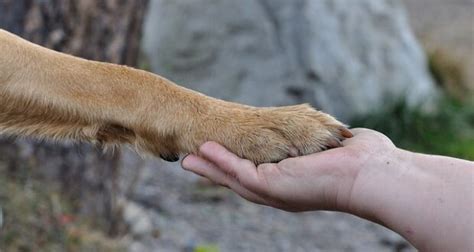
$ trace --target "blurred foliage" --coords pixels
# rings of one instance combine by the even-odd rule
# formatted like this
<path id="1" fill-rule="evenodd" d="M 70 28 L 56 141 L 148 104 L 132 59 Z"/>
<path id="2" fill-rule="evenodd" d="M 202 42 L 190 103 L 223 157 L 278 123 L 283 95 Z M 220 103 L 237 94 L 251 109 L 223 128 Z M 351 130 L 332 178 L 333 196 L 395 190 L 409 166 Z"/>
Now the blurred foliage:
<path id="1" fill-rule="evenodd" d="M 429 69 L 433 78 L 438 85 L 450 96 L 461 101 L 465 101 L 470 98 L 472 99 L 473 94 L 469 93 L 467 76 L 464 69 L 463 64 L 461 60 L 454 57 L 448 52 L 444 50 L 438 49 L 434 49 L 427 52 L 428 64 Z"/>
<path id="2" fill-rule="evenodd" d="M 446 98 L 440 103 L 436 112 L 428 114 L 422 112 L 418 109 L 409 107 L 403 102 L 399 102 L 383 110 L 365 117 L 359 118 L 350 123 L 352 127 L 364 127 L 374 129 L 385 134 L 399 147 L 418 152 L 443 155 L 457 157 L 470 160 L 474 160 L 474 104 L 463 103 L 455 100 Z"/>
<path id="3" fill-rule="evenodd" d="M 2 209 L 4 222 L 0 230 L 0 251 L 124 251 L 123 244 L 119 241 L 105 237 L 102 233 L 92 230 L 86 221 L 72 213 L 69 202 L 60 195 L 60 191 L 57 187 L 38 178 L 29 171 L 17 172 L 13 174 L 0 164 L 0 205 Z"/>
<path id="4" fill-rule="evenodd" d="M 194 250 L 194 252 L 219 252 L 218 246 L 216 245 L 208 244 L 206 245 L 198 245 Z"/>
<path id="5" fill-rule="evenodd" d="M 438 49 L 427 53 L 430 72 L 442 91 L 443 95 L 433 113 L 425 113 L 420 109 L 407 106 L 404 101 L 395 102 L 383 109 L 367 116 L 355 119 L 351 123 L 351 127 L 362 127 L 371 128 L 386 134 L 398 147 L 419 152 L 457 157 L 474 161 L 474 103 L 473 94 L 467 93 L 465 82 L 465 74 L 462 69 L 462 62 L 456 60 L 447 53 Z"/>

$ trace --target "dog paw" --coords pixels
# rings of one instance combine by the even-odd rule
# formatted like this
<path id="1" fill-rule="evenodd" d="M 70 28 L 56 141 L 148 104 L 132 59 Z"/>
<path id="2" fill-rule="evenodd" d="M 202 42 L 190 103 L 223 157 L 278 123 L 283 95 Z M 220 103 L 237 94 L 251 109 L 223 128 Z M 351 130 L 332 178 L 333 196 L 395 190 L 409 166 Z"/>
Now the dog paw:
<path id="1" fill-rule="evenodd" d="M 272 162 L 277 162 L 286 158 L 291 157 L 305 155 L 340 146 L 343 139 L 353 136 L 346 126 L 331 116 L 322 112 L 316 110 L 308 105 L 297 105 L 293 106 L 270 108 L 248 108 L 245 110 L 238 110 L 230 111 L 224 115 L 215 118 L 207 124 L 206 129 L 209 133 L 207 141 L 211 140 L 220 143 L 239 156 L 252 161 L 257 164 Z"/>

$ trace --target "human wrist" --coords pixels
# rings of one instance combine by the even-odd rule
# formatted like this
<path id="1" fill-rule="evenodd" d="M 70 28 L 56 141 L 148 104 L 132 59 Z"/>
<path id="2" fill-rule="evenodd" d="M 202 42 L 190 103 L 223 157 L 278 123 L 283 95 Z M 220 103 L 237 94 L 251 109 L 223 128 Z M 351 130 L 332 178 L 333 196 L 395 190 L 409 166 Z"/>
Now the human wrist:
<path id="1" fill-rule="evenodd" d="M 378 223 L 385 223 L 385 209 L 398 206 L 399 194 L 404 193 L 403 186 L 403 182 L 402 177 L 406 176 L 405 172 L 414 168 L 414 160 L 417 154 L 395 147 L 377 154 L 379 155 L 374 155 L 360 165 L 353 182 L 349 203 L 347 212 Z"/>
<path id="2" fill-rule="evenodd" d="M 377 158 L 377 165 L 361 169 L 354 184 L 351 199 L 351 208 L 349 212 L 363 218 L 371 220 L 390 228 L 404 237 L 420 250 L 433 251 L 446 251 L 450 248 L 468 246 L 469 234 L 473 233 L 472 225 L 457 222 L 451 216 L 464 216 L 465 222 L 469 223 L 469 212 L 472 212 L 472 207 L 467 206 L 463 197 L 469 194 L 470 183 L 472 183 L 472 176 L 470 170 L 472 163 L 465 161 L 446 157 L 427 155 L 396 149 L 389 156 Z"/>

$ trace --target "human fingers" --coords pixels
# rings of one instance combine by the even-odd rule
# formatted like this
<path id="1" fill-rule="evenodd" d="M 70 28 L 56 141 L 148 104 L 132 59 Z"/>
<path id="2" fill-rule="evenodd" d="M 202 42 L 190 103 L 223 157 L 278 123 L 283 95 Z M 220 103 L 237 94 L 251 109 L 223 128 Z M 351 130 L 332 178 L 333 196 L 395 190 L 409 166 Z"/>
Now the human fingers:
<path id="1" fill-rule="evenodd" d="M 363 128 L 356 128 L 351 130 L 355 137 L 346 139 L 341 143 L 345 147 L 350 147 L 355 150 L 372 149 L 378 149 L 388 147 L 394 147 L 393 143 L 388 137 L 381 133 L 377 131 L 369 129 Z"/>
<path id="2" fill-rule="evenodd" d="M 182 166 L 185 170 L 190 171 L 198 175 L 205 177 L 209 179 L 215 183 L 229 188 L 238 194 L 242 197 L 254 203 L 268 205 L 265 199 L 243 187 L 235 178 L 226 173 L 215 165 L 201 157 L 191 154 L 182 160 Z"/>
<path id="3" fill-rule="evenodd" d="M 343 148 L 336 148 L 304 156 L 297 157 L 284 159 L 277 164 L 277 167 L 282 170 L 286 170 L 297 169 L 301 171 L 307 170 L 309 172 L 313 172 L 317 169 L 331 169 L 340 166 L 341 160 L 344 154 L 341 150 Z"/>
<path id="4" fill-rule="evenodd" d="M 373 135 L 375 131 L 370 129 L 362 128 L 352 128 L 354 129 L 350 129 L 354 137 L 351 138 L 347 138 L 342 141 L 342 145 L 345 146 L 354 142 L 360 141 L 359 140 L 360 138 L 369 135 Z"/>
<path id="5" fill-rule="evenodd" d="M 257 193 L 261 191 L 261 181 L 259 181 L 257 170 L 255 164 L 248 160 L 242 159 L 231 152 L 230 152 L 224 147 L 214 142 L 206 142 L 200 147 L 199 151 L 201 155 L 215 165 L 219 169 L 229 176 L 232 177 L 245 188 L 246 188 Z"/>

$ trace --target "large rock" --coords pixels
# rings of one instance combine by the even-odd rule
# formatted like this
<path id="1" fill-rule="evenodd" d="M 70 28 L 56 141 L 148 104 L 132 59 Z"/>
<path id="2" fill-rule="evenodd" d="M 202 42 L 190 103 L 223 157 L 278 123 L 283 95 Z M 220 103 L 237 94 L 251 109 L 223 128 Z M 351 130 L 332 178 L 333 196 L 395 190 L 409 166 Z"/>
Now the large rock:
<path id="1" fill-rule="evenodd" d="M 391 100 L 396 101 L 403 99 L 413 105 L 425 103 L 437 93 L 427 70 L 425 57 L 410 28 L 404 11 L 396 0 L 292 0 L 152 0 L 147 17 L 143 42 L 145 53 L 149 58 L 152 70 L 181 84 L 213 96 L 259 106 L 280 105 L 308 102 L 344 120 L 379 108 Z"/>

